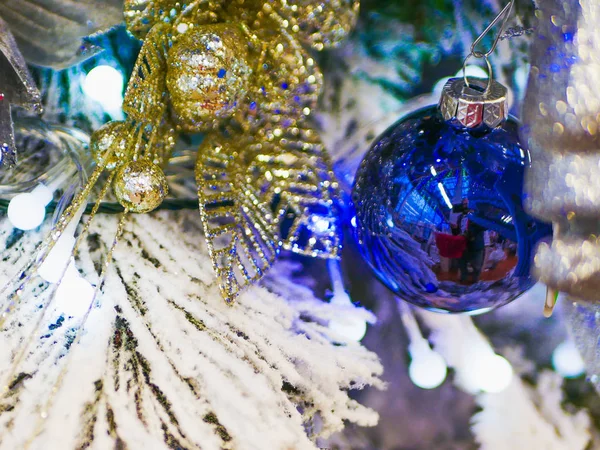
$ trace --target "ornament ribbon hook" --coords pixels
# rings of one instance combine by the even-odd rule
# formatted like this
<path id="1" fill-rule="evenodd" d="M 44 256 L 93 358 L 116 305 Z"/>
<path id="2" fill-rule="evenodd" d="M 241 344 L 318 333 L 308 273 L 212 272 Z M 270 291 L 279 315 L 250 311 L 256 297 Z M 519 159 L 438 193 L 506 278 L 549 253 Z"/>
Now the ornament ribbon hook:
<path id="1" fill-rule="evenodd" d="M 463 76 L 466 87 L 471 87 L 466 76 L 466 69 L 467 61 L 472 57 L 485 60 L 488 68 L 489 76 L 488 84 L 485 93 L 489 92 L 493 79 L 493 70 L 488 57 L 494 52 L 502 36 L 512 12 L 515 0 L 511 0 L 496 16 L 486 28 L 471 45 L 470 52 L 465 59 L 463 65 Z M 476 51 L 476 48 L 481 42 L 500 21 L 501 21 L 500 29 L 489 50 L 485 52 Z"/>
<path id="2" fill-rule="evenodd" d="M 500 12 L 471 45 L 470 54 L 479 59 L 489 57 L 495 50 L 502 36 L 512 12 L 514 6 L 515 0 L 511 0 Z M 476 48 L 484 38 L 501 19 L 502 21 L 498 34 L 494 40 L 490 49 L 485 53 L 477 51 Z"/>

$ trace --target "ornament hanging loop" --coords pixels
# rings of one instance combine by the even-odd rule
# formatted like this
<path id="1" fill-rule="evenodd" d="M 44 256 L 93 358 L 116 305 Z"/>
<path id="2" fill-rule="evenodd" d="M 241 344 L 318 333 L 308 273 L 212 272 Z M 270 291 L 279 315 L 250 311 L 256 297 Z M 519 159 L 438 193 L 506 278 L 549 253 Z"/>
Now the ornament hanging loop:
<path id="1" fill-rule="evenodd" d="M 467 61 L 472 57 L 479 59 L 485 59 L 488 68 L 489 78 L 488 84 L 485 92 L 488 93 L 491 88 L 493 81 L 493 70 L 490 62 L 489 57 L 495 50 L 503 34 L 514 7 L 515 0 L 511 0 L 500 12 L 477 38 L 471 45 L 470 52 L 465 59 L 463 65 L 463 76 L 465 84 L 469 88 L 471 87 L 466 76 L 466 69 Z M 476 48 L 481 42 L 500 21 L 502 21 L 497 35 L 488 51 L 484 52 L 477 51 Z"/>
<path id="2" fill-rule="evenodd" d="M 488 80 L 486 88 L 484 93 L 489 93 L 491 89 L 494 80 L 493 75 L 493 68 L 486 54 L 483 57 L 487 65 L 488 71 Z M 466 88 L 472 88 L 471 84 L 469 83 L 468 78 L 466 74 L 466 69 L 468 60 L 472 57 L 477 57 L 471 53 L 465 59 L 463 63 L 463 78 Z"/>

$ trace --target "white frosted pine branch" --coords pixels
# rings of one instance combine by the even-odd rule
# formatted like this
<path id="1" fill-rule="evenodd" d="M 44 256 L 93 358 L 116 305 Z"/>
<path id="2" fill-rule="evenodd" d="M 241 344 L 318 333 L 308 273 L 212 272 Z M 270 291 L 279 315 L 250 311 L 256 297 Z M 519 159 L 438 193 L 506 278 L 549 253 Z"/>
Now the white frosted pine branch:
<path id="1" fill-rule="evenodd" d="M 382 368 L 376 356 L 358 344 L 333 345 L 328 329 L 321 323 L 304 319 L 309 312 L 319 317 L 328 307 L 306 289 L 282 290 L 279 296 L 258 285 L 241 296 L 235 306 L 227 306 L 221 299 L 195 211 L 129 217 L 103 292 L 92 304 L 88 318 L 83 322 L 88 305 L 77 304 L 77 294 L 68 302 L 56 302 L 39 278 L 34 284 L 34 292 L 25 291 L 0 332 L 0 384 L 11 384 L 9 394 L 0 399 L 0 449 L 31 448 L 59 449 L 84 448 L 106 448 L 301 449 L 315 448 L 315 439 L 343 429 L 344 421 L 374 426 L 378 415 L 348 397 L 349 390 L 369 385 L 383 386 L 378 378 Z M 99 215 L 76 263 L 91 283 L 98 283 L 94 271 L 113 238 L 117 218 Z M 0 279 L 2 286 L 31 255 L 41 233 L 13 235 L 7 220 L 0 224 L 0 244 L 4 248 L 9 238 L 15 242 L 1 254 Z M 276 273 L 269 282 L 278 283 Z"/>

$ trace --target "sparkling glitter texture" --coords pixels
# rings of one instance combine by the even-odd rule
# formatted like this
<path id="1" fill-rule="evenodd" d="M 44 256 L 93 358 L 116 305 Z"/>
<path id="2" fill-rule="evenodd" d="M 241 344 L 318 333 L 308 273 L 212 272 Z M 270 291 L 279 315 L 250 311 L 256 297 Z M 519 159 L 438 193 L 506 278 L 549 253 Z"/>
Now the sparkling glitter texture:
<path id="1" fill-rule="evenodd" d="M 524 110 L 524 136 L 536 162 L 529 171 L 526 188 L 528 192 L 527 206 L 534 215 L 554 222 L 554 239 L 551 245 L 541 245 L 535 260 L 535 270 L 540 279 L 551 287 L 584 299 L 597 300 L 600 286 L 600 243 L 597 238 L 600 234 L 599 218 L 600 204 L 600 141 L 598 128 L 600 124 L 600 62 L 596 56 L 600 43 L 600 30 L 597 25 L 600 18 L 600 11 L 597 1 L 551 0 L 540 4 L 538 15 L 537 36 L 532 46 L 532 64 Z"/>
<path id="2" fill-rule="evenodd" d="M 160 198 L 161 182 L 125 182 L 131 160 L 155 169 L 167 165 L 178 131 L 204 132 L 206 137 L 199 150 L 196 175 L 201 216 L 210 253 L 224 298 L 230 303 L 242 288 L 261 278 L 282 248 L 306 255 L 329 258 L 337 256 L 341 244 L 336 198 L 338 188 L 325 149 L 311 123 L 311 115 L 317 104 L 323 81 L 317 65 L 304 45 L 319 50 L 338 45 L 350 31 L 357 18 L 359 2 L 346 0 L 316 1 L 271 1 L 249 0 L 180 2 L 176 1 L 126 0 L 125 17 L 129 31 L 144 42 L 124 98 L 125 122 L 103 128 L 91 138 L 96 160 L 110 168 L 121 166 L 114 182 L 115 191 L 123 206 L 133 212 L 149 211 Z M 148 204 L 144 199 L 153 187 L 157 193 Z M 153 177 L 144 171 L 145 181 Z"/>
<path id="3" fill-rule="evenodd" d="M 283 15 L 289 18 L 292 31 L 298 35 L 302 42 L 318 50 L 339 45 L 356 23 L 360 2 L 355 0 L 332 0 L 325 2 L 317 2 L 309 0 L 278 0 L 273 3 L 273 7 Z"/>
<path id="4" fill-rule="evenodd" d="M 251 72 L 247 63 L 248 55 L 246 41 L 239 26 L 228 24 L 217 24 L 185 32 L 177 39 L 168 53 L 167 87 L 170 95 L 173 112 L 176 116 L 175 121 L 188 131 L 200 131 L 206 128 L 206 123 L 218 118 L 230 117 L 237 109 L 239 103 L 245 95 Z"/>
<path id="5" fill-rule="evenodd" d="M 146 213 L 152 211 L 162 203 L 168 192 L 168 187 L 166 177 L 160 168 L 153 163 L 143 160 L 129 162 L 120 168 L 114 180 L 114 192 L 119 202 L 128 210 L 135 213 Z"/>
<path id="6" fill-rule="evenodd" d="M 91 145 L 90 149 L 93 157 L 97 164 L 104 167 L 108 170 L 112 170 L 126 162 L 128 155 L 128 141 L 123 137 L 122 130 L 125 124 L 120 121 L 114 121 L 107 124 L 95 131 L 91 139 Z"/>

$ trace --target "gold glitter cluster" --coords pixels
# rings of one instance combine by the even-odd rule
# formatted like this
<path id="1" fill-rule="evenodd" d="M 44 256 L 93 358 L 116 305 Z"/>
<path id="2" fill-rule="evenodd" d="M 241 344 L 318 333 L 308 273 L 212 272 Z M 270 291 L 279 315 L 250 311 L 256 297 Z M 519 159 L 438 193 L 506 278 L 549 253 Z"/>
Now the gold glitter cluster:
<path id="1" fill-rule="evenodd" d="M 335 203 L 337 185 L 323 145 L 310 120 L 322 87 L 322 75 L 310 52 L 337 46 L 356 24 L 359 0 L 199 0 L 188 2 L 169 0 L 125 0 L 125 16 L 128 30 L 144 42 L 125 95 L 124 108 L 126 121 L 109 123 L 93 134 L 91 148 L 99 167 L 115 171 L 112 175 L 114 191 L 121 204 L 130 212 L 147 212 L 158 207 L 168 192 L 162 169 L 168 162 L 179 132 L 202 132 L 205 137 L 198 151 L 196 171 L 200 212 L 209 250 L 224 298 L 230 303 L 242 288 L 259 279 L 270 266 L 282 248 L 315 257 L 336 257 L 340 247 L 340 234 Z"/>

